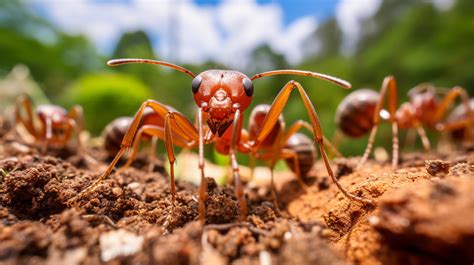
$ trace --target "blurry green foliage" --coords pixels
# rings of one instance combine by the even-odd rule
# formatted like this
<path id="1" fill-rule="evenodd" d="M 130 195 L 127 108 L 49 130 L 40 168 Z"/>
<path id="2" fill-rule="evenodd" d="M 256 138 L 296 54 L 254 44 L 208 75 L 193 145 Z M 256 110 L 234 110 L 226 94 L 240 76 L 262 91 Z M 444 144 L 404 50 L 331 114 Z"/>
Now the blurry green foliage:
<path id="1" fill-rule="evenodd" d="M 99 134 L 106 125 L 115 118 L 122 116 L 133 116 L 143 102 L 151 97 L 151 93 L 148 87 L 135 77 L 122 74 L 99 74 L 87 75 L 76 81 L 68 91 L 64 99 L 67 105 L 79 104 L 84 108 L 84 112 L 86 128 L 94 134 Z"/>
<path id="2" fill-rule="evenodd" d="M 0 1 L 0 53 L 1 57 L 0 68 L 0 75 L 6 75 L 16 64 L 24 64 L 28 66 L 34 79 L 37 81 L 44 90 L 47 96 L 54 100 L 58 98 L 66 86 L 73 80 L 86 73 L 94 72 L 101 68 L 100 64 L 102 60 L 90 42 L 86 37 L 78 35 L 74 36 L 66 34 L 60 31 L 44 19 L 33 14 L 25 5 L 23 1 L 12 0 L 10 1 Z"/>

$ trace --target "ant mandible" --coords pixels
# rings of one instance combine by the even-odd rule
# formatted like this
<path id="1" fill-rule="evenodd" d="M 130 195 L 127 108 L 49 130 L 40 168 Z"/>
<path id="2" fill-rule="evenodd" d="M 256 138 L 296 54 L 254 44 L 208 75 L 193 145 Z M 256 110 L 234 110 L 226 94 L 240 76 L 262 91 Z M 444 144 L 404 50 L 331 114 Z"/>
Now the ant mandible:
<path id="1" fill-rule="evenodd" d="M 373 203 L 373 200 L 359 197 L 350 193 L 343 188 L 334 175 L 323 147 L 323 134 L 319 119 L 313 105 L 301 84 L 295 81 L 289 81 L 276 97 L 258 131 L 253 139 L 242 137 L 243 112 L 247 109 L 253 98 L 254 88 L 252 80 L 267 76 L 290 74 L 319 78 L 348 89 L 350 88 L 350 84 L 343 80 L 327 75 L 308 71 L 294 70 L 276 70 L 257 74 L 250 78 L 238 71 L 222 70 L 208 70 L 196 75 L 183 67 L 166 62 L 146 59 L 117 59 L 108 61 L 108 66 L 114 66 L 133 63 L 141 63 L 165 66 L 182 72 L 193 78 L 191 86 L 194 100 L 198 107 L 197 119 L 197 127 L 184 115 L 166 105 L 151 99 L 144 102 L 139 109 L 122 141 L 121 147 L 116 156 L 107 169 L 94 183 L 77 195 L 95 190 L 98 184 L 110 174 L 118 160 L 132 144 L 144 112 L 146 108 L 152 108 L 164 121 L 163 127 L 157 126 L 149 129 L 145 132 L 164 140 L 170 167 L 170 187 L 173 203 L 175 199 L 176 193 L 174 179 L 174 163 L 176 159 L 173 147 L 176 143 L 175 139 L 186 148 L 199 147 L 199 167 L 201 174 L 201 182 L 199 190 L 199 200 L 198 204 L 200 221 L 204 222 L 205 212 L 206 186 L 204 168 L 204 144 L 213 142 L 217 151 L 230 156 L 233 174 L 235 194 L 238 200 L 241 221 L 246 217 L 247 207 L 243 194 L 243 188 L 240 178 L 236 152 L 248 153 L 257 151 L 275 126 L 287 102 L 292 91 L 296 88 L 300 95 L 311 122 L 312 131 L 317 142 L 328 173 L 341 192 L 349 199 L 365 203 Z M 202 126 L 205 121 L 208 126 Z"/>
<path id="2" fill-rule="evenodd" d="M 397 87 L 395 78 L 392 76 L 387 76 L 383 81 L 380 93 L 369 89 L 363 89 L 357 90 L 346 96 L 342 102 L 338 106 L 336 114 L 336 122 L 340 130 L 346 135 L 352 137 L 359 137 L 371 131 L 367 146 L 362 157 L 355 168 L 359 169 L 365 164 L 371 152 L 373 144 L 381 118 L 381 110 L 384 105 L 385 97 L 388 97 L 388 104 L 389 120 L 392 125 L 392 169 L 398 166 L 399 151 L 398 128 L 415 128 L 420 136 L 425 150 L 430 150 L 430 144 L 425 132 L 423 125 L 439 131 L 448 131 L 460 128 L 467 128 L 474 123 L 474 112 L 469 105 L 469 97 L 465 89 L 457 86 L 450 89 L 441 101 L 438 100 L 435 89 L 431 84 L 423 83 L 410 90 L 408 94 L 410 100 L 404 103 L 397 110 Z M 457 97 L 460 97 L 468 115 L 459 118 L 452 122 L 442 122 L 444 115 Z"/>

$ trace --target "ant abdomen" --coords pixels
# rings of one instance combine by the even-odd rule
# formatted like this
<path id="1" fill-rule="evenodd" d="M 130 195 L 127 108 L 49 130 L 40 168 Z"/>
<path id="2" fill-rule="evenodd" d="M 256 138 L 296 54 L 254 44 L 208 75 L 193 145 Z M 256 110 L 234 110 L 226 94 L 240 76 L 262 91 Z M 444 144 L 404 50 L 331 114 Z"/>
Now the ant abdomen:
<path id="1" fill-rule="evenodd" d="M 271 107 L 270 105 L 266 104 L 260 104 L 255 106 L 252 111 L 249 118 L 249 135 L 250 139 L 255 139 L 260 129 L 263 122 Z M 280 133 L 284 126 L 284 120 L 282 115 L 279 115 L 279 119 L 275 124 L 271 131 L 262 143 L 261 145 L 264 149 L 272 146 L 278 134 Z"/>
<path id="2" fill-rule="evenodd" d="M 109 156 L 115 156 L 120 149 L 122 140 L 128 129 L 133 120 L 133 117 L 119 117 L 114 120 L 107 125 L 103 131 L 102 135 L 104 139 L 104 148 Z"/>
<path id="3" fill-rule="evenodd" d="M 373 118 L 376 105 L 379 100 L 380 96 L 377 92 L 369 89 L 361 89 L 353 92 L 343 99 L 343 100 L 339 105 L 336 112 L 336 123 L 342 132 L 347 135 L 353 137 L 359 137 L 369 132 L 374 125 Z"/>
<path id="4" fill-rule="evenodd" d="M 316 150 L 314 145 L 313 140 L 304 134 L 300 133 L 296 133 L 289 138 L 286 143 L 285 148 L 290 149 L 296 153 L 300 172 L 301 176 L 305 176 L 312 168 L 315 163 L 317 157 Z M 296 170 L 294 160 L 290 158 L 284 160 L 292 171 L 296 173 Z"/>

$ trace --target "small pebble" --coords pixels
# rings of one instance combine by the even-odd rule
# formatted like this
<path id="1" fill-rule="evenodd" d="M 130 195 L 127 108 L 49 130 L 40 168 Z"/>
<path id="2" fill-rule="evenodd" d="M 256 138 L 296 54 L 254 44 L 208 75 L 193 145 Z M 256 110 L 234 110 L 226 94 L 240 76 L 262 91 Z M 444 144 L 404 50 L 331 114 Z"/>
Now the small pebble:
<path id="1" fill-rule="evenodd" d="M 449 161 L 437 160 L 426 160 L 425 163 L 425 168 L 428 173 L 433 176 L 435 176 L 438 174 L 445 174 L 449 173 L 450 166 L 450 162 Z"/>

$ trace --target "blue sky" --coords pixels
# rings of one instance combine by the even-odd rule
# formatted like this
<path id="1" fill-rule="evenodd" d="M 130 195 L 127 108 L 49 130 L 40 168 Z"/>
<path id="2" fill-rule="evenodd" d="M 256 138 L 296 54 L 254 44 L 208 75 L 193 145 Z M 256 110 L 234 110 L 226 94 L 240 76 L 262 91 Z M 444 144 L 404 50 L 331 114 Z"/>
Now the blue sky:
<path id="1" fill-rule="evenodd" d="M 199 63 L 208 60 L 215 60 L 237 68 L 245 66 L 252 51 L 260 45 L 267 44 L 274 50 L 283 54 L 290 63 L 299 63 L 309 51 L 304 42 L 325 19 L 335 16 L 344 34 L 344 44 L 348 51 L 357 39 L 361 19 L 371 16 L 377 9 L 382 0 L 237 0 L 115 0 L 71 0 L 65 1 L 51 0 L 29 2 L 40 15 L 45 17 L 65 31 L 74 34 L 86 34 L 104 54 L 110 53 L 117 41 L 124 32 L 143 29 L 150 35 L 157 57 L 178 62 Z"/>
<path id="2" fill-rule="evenodd" d="M 313 16 L 322 21 L 328 17 L 333 16 L 337 5 L 340 0 L 272 0 L 258 0 L 257 3 L 264 4 L 275 3 L 281 6 L 284 11 L 284 21 L 285 25 L 289 24 L 293 21 L 303 16 Z M 200 5 L 217 5 L 223 1 L 217 0 L 197 0 L 196 3 Z"/>

